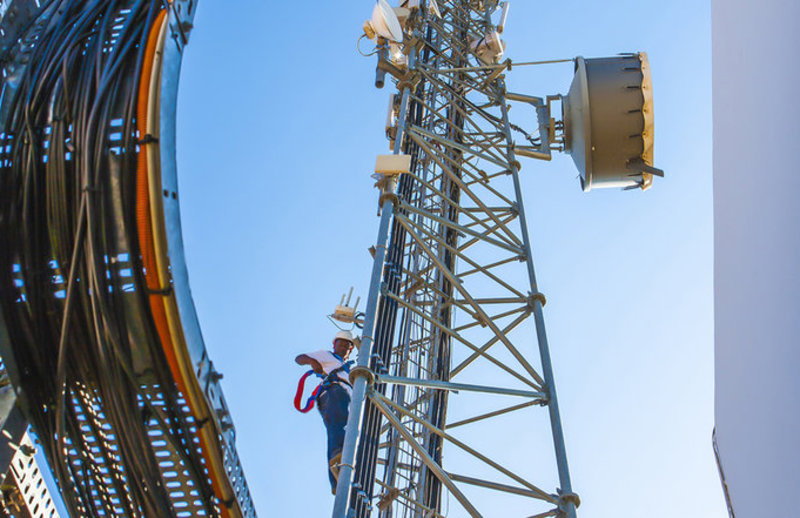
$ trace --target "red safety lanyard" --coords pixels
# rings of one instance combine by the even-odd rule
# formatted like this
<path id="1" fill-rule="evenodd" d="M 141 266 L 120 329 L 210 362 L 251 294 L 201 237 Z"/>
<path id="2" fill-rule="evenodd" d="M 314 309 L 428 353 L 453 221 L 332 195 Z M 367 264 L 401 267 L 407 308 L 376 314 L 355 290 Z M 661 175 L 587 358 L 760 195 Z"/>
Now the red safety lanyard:
<path id="1" fill-rule="evenodd" d="M 319 393 L 323 383 L 319 383 L 307 400 L 305 406 L 301 407 L 303 393 L 306 379 L 313 374 L 315 374 L 313 370 L 309 370 L 300 378 L 294 400 L 294 405 L 297 410 L 303 413 L 306 413 L 313 409 L 315 401 Z"/>

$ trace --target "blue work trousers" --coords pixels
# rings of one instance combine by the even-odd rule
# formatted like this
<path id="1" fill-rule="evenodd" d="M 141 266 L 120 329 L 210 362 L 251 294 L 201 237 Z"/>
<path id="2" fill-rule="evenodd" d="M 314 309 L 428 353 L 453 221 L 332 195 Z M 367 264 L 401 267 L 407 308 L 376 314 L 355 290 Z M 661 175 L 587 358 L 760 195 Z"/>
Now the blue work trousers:
<path id="1" fill-rule="evenodd" d="M 350 396 L 345 388 L 338 383 L 332 383 L 317 397 L 317 407 L 327 428 L 327 452 L 328 464 L 326 465 L 332 489 L 336 488 L 336 480 L 330 470 L 330 460 L 342 451 L 344 441 L 350 401 Z"/>

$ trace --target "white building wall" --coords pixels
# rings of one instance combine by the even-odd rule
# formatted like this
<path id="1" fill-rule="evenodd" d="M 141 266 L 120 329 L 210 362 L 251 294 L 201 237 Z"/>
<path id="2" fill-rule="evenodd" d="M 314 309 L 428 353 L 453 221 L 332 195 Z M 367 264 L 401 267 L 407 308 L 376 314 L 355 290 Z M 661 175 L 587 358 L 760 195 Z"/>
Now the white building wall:
<path id="1" fill-rule="evenodd" d="M 795 0 L 712 0 L 715 261 L 716 437 L 722 466 L 735 518 L 800 517 L 797 492 L 800 487 L 800 166 L 800 3 Z"/>

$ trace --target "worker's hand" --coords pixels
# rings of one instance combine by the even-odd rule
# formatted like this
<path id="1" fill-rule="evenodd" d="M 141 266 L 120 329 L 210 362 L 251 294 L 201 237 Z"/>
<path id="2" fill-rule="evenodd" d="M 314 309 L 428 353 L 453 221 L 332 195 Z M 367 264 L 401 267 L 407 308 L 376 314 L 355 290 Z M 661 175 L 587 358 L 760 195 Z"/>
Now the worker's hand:
<path id="1" fill-rule="evenodd" d="M 297 356 L 295 360 L 297 364 L 302 365 L 309 365 L 316 374 L 320 375 L 324 374 L 321 364 L 316 359 L 304 354 L 302 354 Z"/>

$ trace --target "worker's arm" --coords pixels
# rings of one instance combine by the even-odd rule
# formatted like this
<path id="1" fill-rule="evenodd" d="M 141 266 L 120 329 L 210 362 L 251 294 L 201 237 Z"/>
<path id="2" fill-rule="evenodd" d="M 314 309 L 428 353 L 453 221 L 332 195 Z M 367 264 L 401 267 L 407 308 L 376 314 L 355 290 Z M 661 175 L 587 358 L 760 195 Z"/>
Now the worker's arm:
<path id="1" fill-rule="evenodd" d="M 309 365 L 313 369 L 315 373 L 319 374 L 323 374 L 323 370 L 321 364 L 315 359 L 305 354 L 300 354 L 294 359 L 298 365 Z"/>

